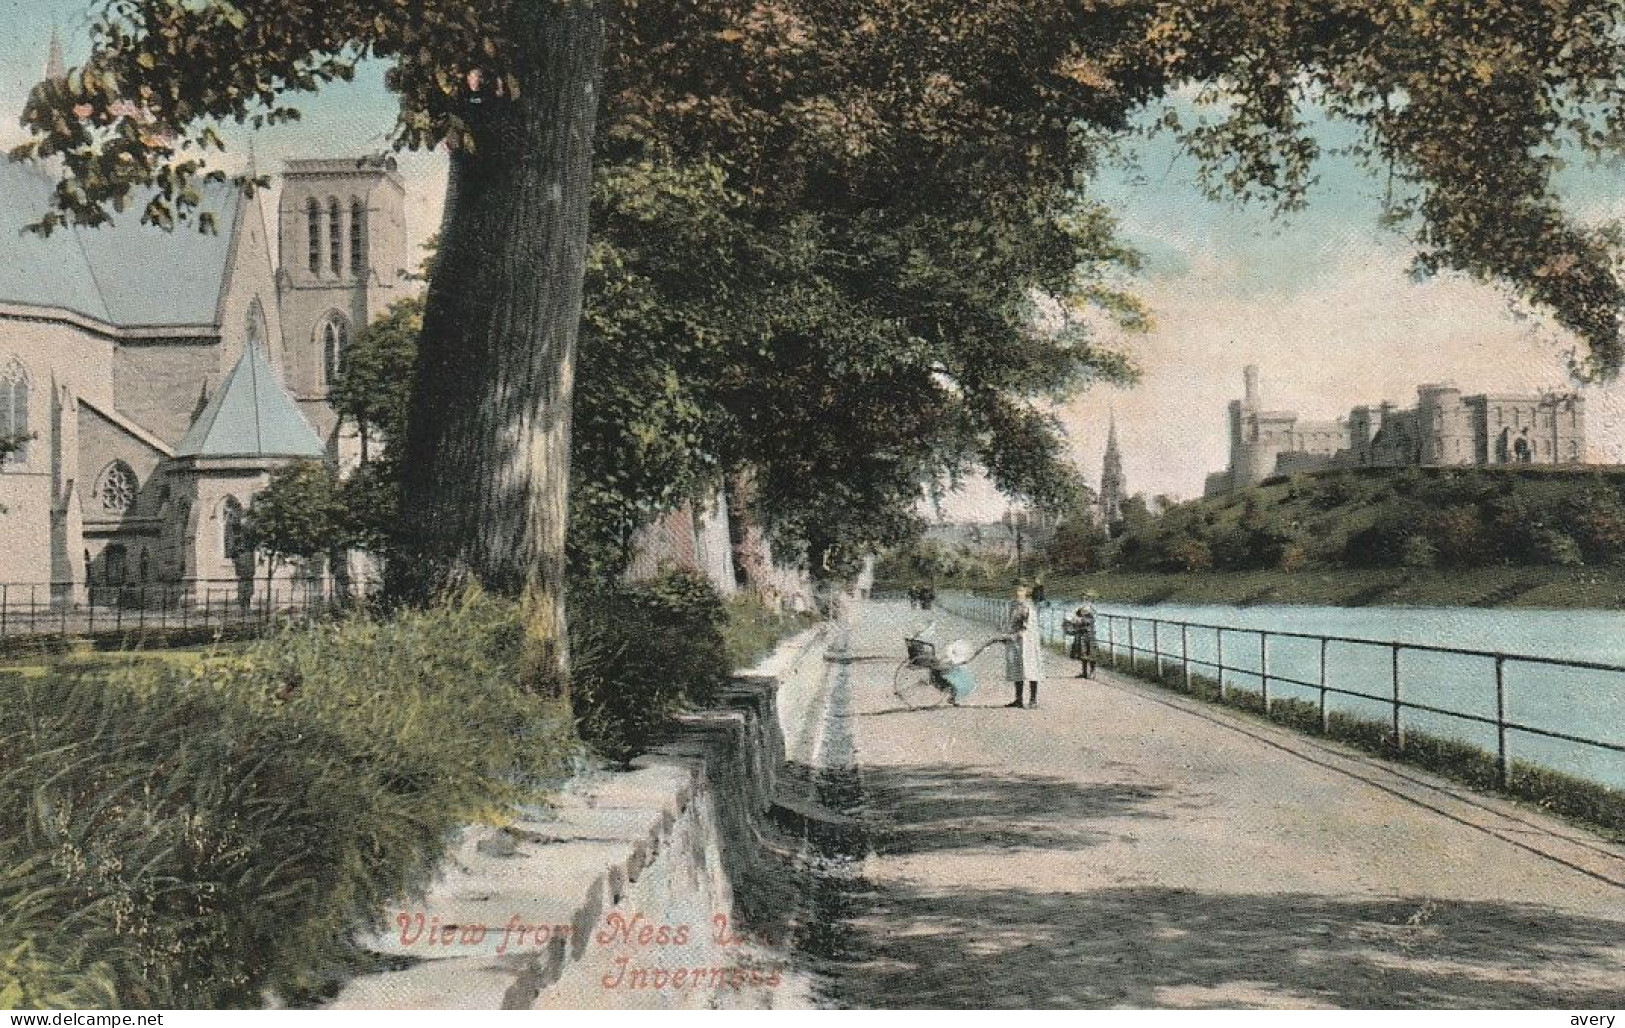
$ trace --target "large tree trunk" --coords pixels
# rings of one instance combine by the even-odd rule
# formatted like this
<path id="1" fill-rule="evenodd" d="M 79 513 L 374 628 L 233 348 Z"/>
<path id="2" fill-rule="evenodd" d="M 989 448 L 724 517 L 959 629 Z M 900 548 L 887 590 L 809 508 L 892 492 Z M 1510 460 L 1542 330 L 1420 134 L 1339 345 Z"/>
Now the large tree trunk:
<path id="1" fill-rule="evenodd" d="M 508 21 L 517 56 L 518 97 L 499 95 L 488 79 L 467 109 L 474 145 L 452 153 L 452 184 L 428 293 L 404 456 L 402 516 L 411 556 L 399 564 L 394 589 L 410 598 L 425 599 L 473 579 L 489 591 L 522 599 L 526 618 L 525 685 L 544 691 L 561 690 L 569 667 L 562 591 L 570 461 L 570 436 L 575 350 L 580 319 L 591 183 L 591 161 L 602 66 L 604 23 L 599 4 L 588 0 L 510 0 Z"/>

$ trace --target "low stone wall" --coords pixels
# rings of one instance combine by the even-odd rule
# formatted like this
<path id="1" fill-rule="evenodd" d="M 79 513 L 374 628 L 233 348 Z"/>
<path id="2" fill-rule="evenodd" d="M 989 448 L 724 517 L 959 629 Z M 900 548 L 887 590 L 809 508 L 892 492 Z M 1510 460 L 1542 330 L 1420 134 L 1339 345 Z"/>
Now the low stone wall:
<path id="1" fill-rule="evenodd" d="M 633 761 L 629 773 L 594 772 L 573 780 L 547 808 L 526 809 L 507 827 L 465 829 L 436 885 L 421 903 L 404 903 L 392 913 L 390 928 L 366 941 L 386 969 L 347 982 L 331 1008 L 445 1009 L 763 1007 L 805 1005 L 806 983 L 788 969 L 784 954 L 745 936 L 739 920 L 750 913 L 752 882 L 771 877 L 762 831 L 785 756 L 776 675 L 742 674 L 725 690 L 716 709 L 679 717 L 667 742 Z M 811 633 L 786 645 L 806 650 Z"/>

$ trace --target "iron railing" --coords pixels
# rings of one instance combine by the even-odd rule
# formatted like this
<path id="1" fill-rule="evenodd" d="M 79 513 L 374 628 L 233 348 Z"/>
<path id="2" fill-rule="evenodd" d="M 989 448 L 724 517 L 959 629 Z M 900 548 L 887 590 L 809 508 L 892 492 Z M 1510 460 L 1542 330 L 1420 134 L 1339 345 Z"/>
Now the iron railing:
<path id="1" fill-rule="evenodd" d="M 1610 680 L 1615 687 L 1625 687 L 1625 666 L 1599 662 L 1398 641 L 1228 626 L 1096 611 L 1095 641 L 1103 663 L 1116 668 L 1122 658 L 1133 668 L 1137 662 L 1149 657 L 1159 681 L 1167 681 L 1168 669 L 1174 667 L 1188 692 L 1194 674 L 1210 672 L 1223 700 L 1232 689 L 1252 685 L 1267 712 L 1279 696 L 1271 696 L 1271 685 L 1315 692 L 1322 733 L 1330 728 L 1329 696 L 1341 696 L 1386 707 L 1387 734 L 1395 747 L 1404 750 L 1407 710 L 1494 728 L 1496 773 L 1501 786 L 1507 786 L 1512 761 L 1510 735 L 1514 733 L 1576 745 L 1613 754 L 1625 754 L 1625 742 L 1597 738 L 1520 721 L 1508 716 L 1509 667 L 1545 668 L 1581 672 L 1600 680 Z M 1405 675 L 1406 655 L 1425 655 L 1481 661 L 1486 669 L 1493 668 L 1493 714 L 1447 707 L 1413 698 L 1418 684 Z M 1328 675 L 1328 653 L 1331 646 L 1383 652 L 1387 686 L 1381 693 L 1337 684 Z M 946 610 L 979 620 L 1000 623 L 1008 610 L 1008 600 L 957 593 L 938 598 Z M 1040 612 L 1041 638 L 1052 645 L 1065 642 L 1059 621 L 1075 604 L 1065 602 L 1045 606 Z M 1308 645 L 1310 658 L 1271 662 L 1284 641 Z M 1211 657 L 1192 652 L 1192 641 L 1203 636 L 1212 640 Z M 1292 668 L 1306 665 L 1319 671 L 1311 681 Z M 1613 710 L 1625 710 L 1624 690 Z M 1618 714 L 1604 723 L 1621 724 Z"/>
<path id="2" fill-rule="evenodd" d="M 368 601 L 380 594 L 380 583 L 368 580 L 335 585 L 332 581 L 269 582 L 234 579 L 212 579 L 178 583 L 75 586 L 71 583 L 0 583 L 0 639 L 21 636 L 70 636 L 150 630 L 232 628 L 269 624 L 282 617 L 315 618 Z"/>

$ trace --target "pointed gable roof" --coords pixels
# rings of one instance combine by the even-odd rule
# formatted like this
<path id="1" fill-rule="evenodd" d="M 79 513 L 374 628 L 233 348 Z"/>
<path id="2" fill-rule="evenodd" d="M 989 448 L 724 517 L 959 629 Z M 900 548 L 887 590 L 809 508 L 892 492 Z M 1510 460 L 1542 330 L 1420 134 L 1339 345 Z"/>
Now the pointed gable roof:
<path id="1" fill-rule="evenodd" d="M 249 345 L 225 381 L 174 450 L 177 457 L 289 457 L 324 458 L 327 450 L 282 384 L 259 345 Z"/>
<path id="2" fill-rule="evenodd" d="M 244 206 L 240 191 L 229 183 L 202 184 L 202 210 L 214 213 L 218 231 L 204 234 L 194 225 L 167 232 L 139 223 L 140 200 L 110 223 L 96 228 L 61 226 L 46 239 L 23 230 L 50 210 L 54 179 L 39 167 L 9 161 L 0 153 L 0 302 L 67 310 L 110 326 L 129 329 L 217 325 L 219 304 L 227 282 L 232 246 Z"/>

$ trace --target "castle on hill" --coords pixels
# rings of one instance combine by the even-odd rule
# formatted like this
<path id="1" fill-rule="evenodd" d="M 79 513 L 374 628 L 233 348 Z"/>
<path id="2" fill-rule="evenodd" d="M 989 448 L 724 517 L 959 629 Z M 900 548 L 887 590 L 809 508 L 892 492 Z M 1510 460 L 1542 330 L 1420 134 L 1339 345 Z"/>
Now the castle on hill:
<path id="1" fill-rule="evenodd" d="M 1417 406 L 1403 409 L 1392 403 L 1355 406 L 1346 418 L 1325 422 L 1302 421 L 1296 412 L 1263 410 L 1257 365 L 1244 369 L 1244 398 L 1231 401 L 1228 408 L 1229 464 L 1225 471 L 1208 475 L 1203 494 L 1212 496 L 1256 485 L 1271 476 L 1339 468 L 1420 466 L 1575 465 L 1586 464 L 1585 399 L 1577 393 L 1465 395 L 1451 384 L 1419 385 Z"/>

